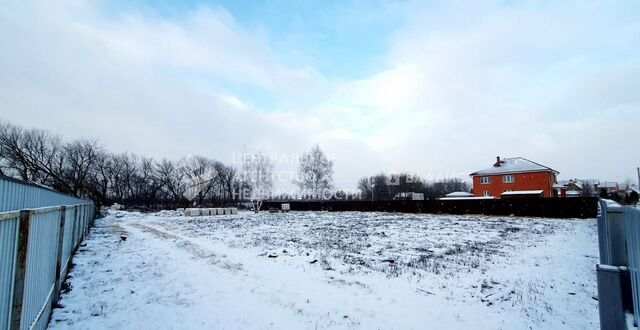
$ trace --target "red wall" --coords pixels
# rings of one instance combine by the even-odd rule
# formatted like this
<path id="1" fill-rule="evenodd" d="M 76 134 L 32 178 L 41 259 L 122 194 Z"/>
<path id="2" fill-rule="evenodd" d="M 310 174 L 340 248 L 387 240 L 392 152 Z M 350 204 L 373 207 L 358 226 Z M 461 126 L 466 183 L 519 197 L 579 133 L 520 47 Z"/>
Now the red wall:
<path id="1" fill-rule="evenodd" d="M 481 197 L 486 189 L 492 197 L 499 198 L 502 193 L 508 190 L 544 190 L 543 197 L 553 197 L 553 184 L 556 182 L 554 173 L 548 172 L 531 172 L 529 173 L 514 173 L 515 177 L 515 182 L 511 183 L 503 183 L 502 174 L 498 175 L 486 175 L 492 178 L 490 184 L 481 184 L 481 176 L 474 176 L 473 179 L 474 196 Z"/>

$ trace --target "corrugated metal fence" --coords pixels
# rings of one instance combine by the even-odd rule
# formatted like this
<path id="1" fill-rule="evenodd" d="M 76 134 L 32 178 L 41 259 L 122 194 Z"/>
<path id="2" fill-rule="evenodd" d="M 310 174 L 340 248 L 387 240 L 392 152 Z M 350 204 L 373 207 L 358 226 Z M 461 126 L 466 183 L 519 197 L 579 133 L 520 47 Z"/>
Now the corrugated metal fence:
<path id="1" fill-rule="evenodd" d="M 640 210 L 628 208 L 624 210 L 626 221 L 627 244 L 629 265 L 628 266 L 630 273 L 633 295 L 633 300 L 635 324 L 637 327 L 640 323 Z"/>
<path id="2" fill-rule="evenodd" d="M 609 288 L 600 286 L 600 281 L 598 289 L 600 297 L 617 295 L 622 300 L 627 296 L 631 296 L 634 315 L 634 322 L 637 327 L 640 322 L 640 210 L 630 206 L 623 206 L 609 200 L 601 200 L 598 212 L 598 231 L 600 258 L 600 264 L 605 266 L 604 271 L 613 274 L 620 274 L 616 280 L 620 282 L 620 288 L 630 288 L 631 294 L 627 292 L 609 292 Z M 615 324 L 609 321 L 618 319 L 621 323 L 624 319 L 624 310 L 619 310 L 612 313 L 621 315 L 603 315 L 601 310 L 601 324 L 604 328 L 606 324 Z M 622 276 L 628 271 L 629 277 Z M 620 302 L 621 308 L 626 304 Z M 611 267 L 617 268 L 613 272 Z"/>
<path id="3" fill-rule="evenodd" d="M 56 302 L 73 254 L 88 231 L 94 217 L 94 206 L 91 201 L 75 198 L 58 193 L 52 190 L 10 178 L 0 177 L 0 329 L 46 329 L 53 304 Z"/>

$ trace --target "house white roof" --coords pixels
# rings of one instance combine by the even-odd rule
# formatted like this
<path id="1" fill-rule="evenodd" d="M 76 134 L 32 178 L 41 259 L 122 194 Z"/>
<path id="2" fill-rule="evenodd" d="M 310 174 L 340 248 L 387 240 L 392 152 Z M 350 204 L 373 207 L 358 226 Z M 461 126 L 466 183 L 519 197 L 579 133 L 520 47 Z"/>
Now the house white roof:
<path id="1" fill-rule="evenodd" d="M 474 195 L 474 194 L 467 192 L 451 192 L 453 193 L 446 194 L 445 197 L 473 197 Z"/>
<path id="2" fill-rule="evenodd" d="M 558 183 L 554 184 L 553 187 L 556 188 L 568 188 L 571 186 L 573 186 L 579 190 L 583 190 L 585 184 L 581 181 L 576 179 L 572 179 L 570 180 L 559 180 Z"/>
<path id="3" fill-rule="evenodd" d="M 541 194 L 545 191 L 541 190 L 523 190 L 519 191 L 510 191 L 504 192 L 500 195 L 506 196 L 513 195 L 536 195 Z"/>
<path id="4" fill-rule="evenodd" d="M 544 171 L 553 172 L 558 174 L 558 172 L 546 166 L 542 165 L 521 157 L 516 157 L 514 158 L 506 158 L 501 160 L 499 166 L 496 164 L 493 166 L 470 174 L 470 176 L 493 175 L 514 173 L 531 172 L 546 172 Z"/>

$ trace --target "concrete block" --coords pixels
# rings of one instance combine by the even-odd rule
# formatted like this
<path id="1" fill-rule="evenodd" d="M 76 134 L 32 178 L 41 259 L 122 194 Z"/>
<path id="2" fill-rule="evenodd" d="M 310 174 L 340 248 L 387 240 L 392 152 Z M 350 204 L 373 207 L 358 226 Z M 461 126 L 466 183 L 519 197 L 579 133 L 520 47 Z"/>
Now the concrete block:
<path id="1" fill-rule="evenodd" d="M 190 208 L 185 210 L 185 216 L 190 217 L 196 216 L 200 216 L 201 214 L 201 209 L 195 208 Z"/>

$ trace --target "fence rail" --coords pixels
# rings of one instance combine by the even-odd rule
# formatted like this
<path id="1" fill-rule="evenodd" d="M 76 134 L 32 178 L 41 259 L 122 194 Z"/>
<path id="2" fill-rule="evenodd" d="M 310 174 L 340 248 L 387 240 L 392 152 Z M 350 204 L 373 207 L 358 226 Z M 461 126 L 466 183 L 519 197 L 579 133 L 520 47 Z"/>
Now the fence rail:
<path id="1" fill-rule="evenodd" d="M 32 184 L 0 176 L 0 329 L 25 330 L 46 329 L 54 302 L 58 299 L 60 290 L 68 272 L 74 252 L 79 246 L 94 218 L 94 206 L 91 201 L 75 198 Z"/>

